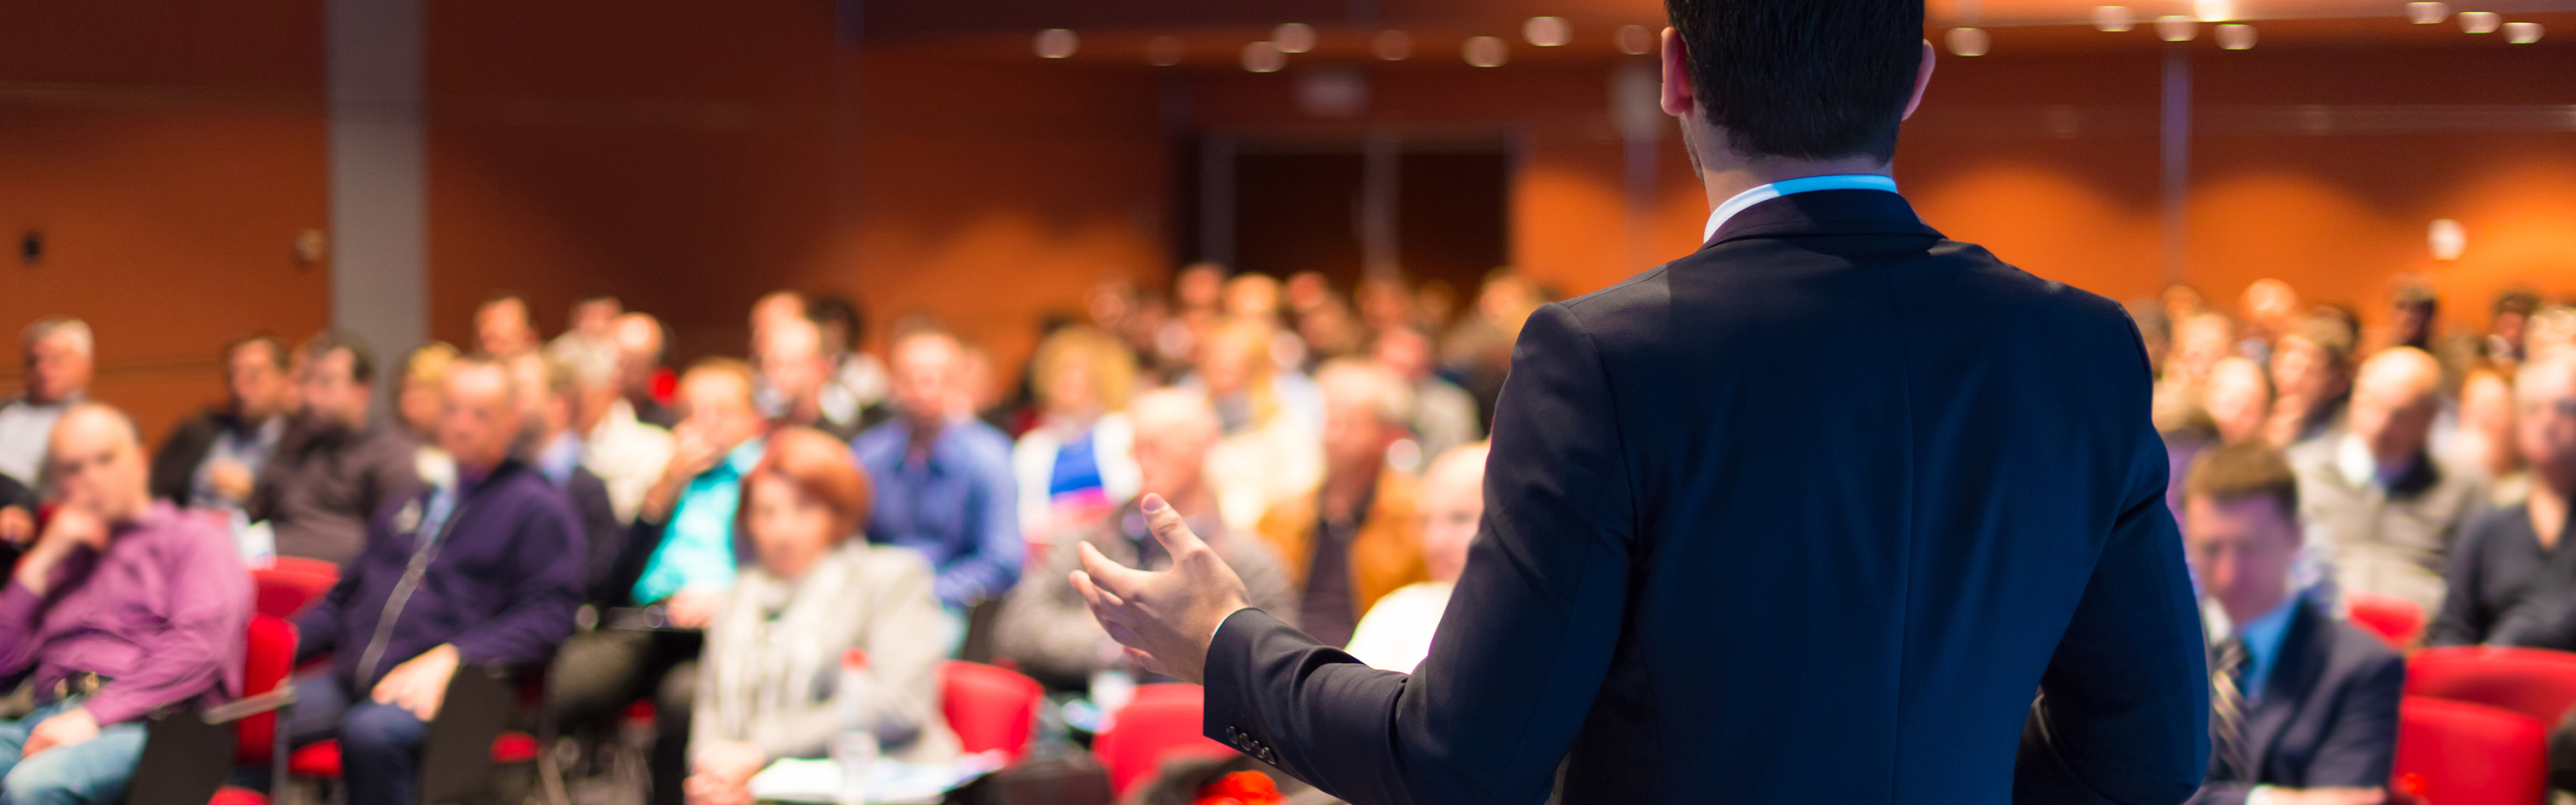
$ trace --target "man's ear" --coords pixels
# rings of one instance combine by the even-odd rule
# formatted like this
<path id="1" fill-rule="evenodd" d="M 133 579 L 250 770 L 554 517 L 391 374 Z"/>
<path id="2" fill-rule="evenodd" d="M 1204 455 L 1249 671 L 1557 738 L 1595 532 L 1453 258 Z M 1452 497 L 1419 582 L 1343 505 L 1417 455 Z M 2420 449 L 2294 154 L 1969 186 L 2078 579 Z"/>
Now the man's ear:
<path id="1" fill-rule="evenodd" d="M 1661 83 L 1660 104 L 1663 111 L 1672 116 L 1687 119 L 1691 117 L 1696 108 L 1695 89 L 1689 77 L 1687 48 L 1675 29 L 1668 27 L 1661 31 Z"/>
<path id="2" fill-rule="evenodd" d="M 1936 48 L 1927 40 L 1922 43 L 1921 58 L 1913 88 L 1900 119 L 1909 119 L 1919 106 L 1927 89 L 1934 71 Z"/>

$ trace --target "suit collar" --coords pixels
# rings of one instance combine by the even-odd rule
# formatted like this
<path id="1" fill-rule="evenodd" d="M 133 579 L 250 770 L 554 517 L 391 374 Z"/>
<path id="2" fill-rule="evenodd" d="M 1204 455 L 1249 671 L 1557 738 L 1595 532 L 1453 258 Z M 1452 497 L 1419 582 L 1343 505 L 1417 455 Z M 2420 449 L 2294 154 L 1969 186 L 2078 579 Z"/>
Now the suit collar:
<path id="1" fill-rule="evenodd" d="M 1922 222 L 1906 200 L 1897 193 L 1866 189 L 1830 189 L 1784 195 L 1755 203 L 1724 220 L 1702 248 L 1746 238 L 1809 235 L 1884 234 L 1942 238 L 1940 233 Z"/>
<path id="2" fill-rule="evenodd" d="M 2286 726 L 2307 701 L 2327 668 L 2332 635 L 2322 633 L 2332 625 L 2313 603 L 2302 598 L 2297 604 L 2276 658 L 2252 711 L 2245 738 L 2254 750 L 2253 766 L 2257 775 L 2266 767 Z"/>

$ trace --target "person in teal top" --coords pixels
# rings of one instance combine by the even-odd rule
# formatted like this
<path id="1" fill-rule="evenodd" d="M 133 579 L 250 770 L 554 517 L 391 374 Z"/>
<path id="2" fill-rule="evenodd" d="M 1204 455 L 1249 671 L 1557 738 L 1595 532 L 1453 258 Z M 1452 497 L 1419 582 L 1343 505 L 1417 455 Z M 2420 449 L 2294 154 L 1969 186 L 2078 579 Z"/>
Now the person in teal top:
<path id="1" fill-rule="evenodd" d="M 740 556 L 734 534 L 743 478 L 757 467 L 765 454 L 767 423 L 754 406 L 752 372 L 741 360 L 708 359 L 691 366 L 678 387 L 680 421 L 673 427 L 674 452 L 658 481 L 645 493 L 617 572 L 637 574 L 629 581 L 614 577 L 602 583 L 605 590 L 626 593 L 626 601 L 604 601 L 601 605 L 647 607 L 647 617 L 638 619 L 600 611 L 596 629 L 577 634 L 558 651 L 549 678 L 548 700 L 564 728 L 578 735 L 616 730 L 618 716 L 637 700 L 652 696 L 657 714 L 652 805 L 682 805 L 681 784 L 689 767 L 685 754 L 702 630 L 734 582 Z"/>

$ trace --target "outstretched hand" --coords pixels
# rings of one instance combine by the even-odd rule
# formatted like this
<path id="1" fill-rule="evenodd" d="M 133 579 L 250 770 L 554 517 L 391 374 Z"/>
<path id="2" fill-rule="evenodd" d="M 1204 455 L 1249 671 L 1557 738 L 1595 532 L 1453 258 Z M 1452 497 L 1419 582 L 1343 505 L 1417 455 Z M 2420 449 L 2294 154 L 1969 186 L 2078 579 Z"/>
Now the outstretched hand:
<path id="1" fill-rule="evenodd" d="M 1206 656 L 1215 631 L 1225 618 L 1248 606 L 1245 584 L 1159 495 L 1147 495 L 1139 503 L 1153 536 L 1174 560 L 1169 571 L 1153 572 L 1127 568 L 1108 559 L 1089 543 L 1079 544 L 1081 568 L 1070 575 L 1072 585 L 1086 599 L 1090 612 L 1112 638 L 1124 645 L 1129 656 L 1148 670 L 1194 683 L 1203 683 Z"/>

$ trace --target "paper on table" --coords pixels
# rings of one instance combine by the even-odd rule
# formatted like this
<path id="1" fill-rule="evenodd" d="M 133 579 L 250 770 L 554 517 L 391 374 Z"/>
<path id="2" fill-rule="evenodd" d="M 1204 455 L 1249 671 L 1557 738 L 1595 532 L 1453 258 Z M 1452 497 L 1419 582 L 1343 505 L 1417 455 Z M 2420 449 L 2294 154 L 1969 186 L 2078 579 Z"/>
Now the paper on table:
<path id="1" fill-rule="evenodd" d="M 1000 769 L 1008 760 L 999 750 L 962 756 L 949 764 L 914 764 L 881 759 L 874 766 L 869 783 L 869 802 L 890 805 L 905 803 L 936 803 L 943 794 L 983 775 Z M 809 803 L 834 803 L 840 784 L 840 766 L 831 759 L 788 759 L 778 760 L 749 780 L 750 793 L 756 800 Z"/>

